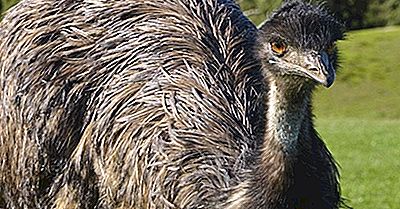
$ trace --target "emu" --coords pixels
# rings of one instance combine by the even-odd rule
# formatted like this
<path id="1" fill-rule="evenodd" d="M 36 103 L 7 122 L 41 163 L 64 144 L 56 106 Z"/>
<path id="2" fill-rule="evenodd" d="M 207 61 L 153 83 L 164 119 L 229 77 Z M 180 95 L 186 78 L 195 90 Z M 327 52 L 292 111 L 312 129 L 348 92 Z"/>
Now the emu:
<path id="1" fill-rule="evenodd" d="M 334 43 L 343 37 L 342 25 L 322 7 L 299 1 L 287 1 L 271 16 L 259 30 L 244 16 L 236 4 L 229 0 L 78 0 L 24 0 L 7 13 L 0 26 L 0 208 L 7 208 L 193 208 L 266 209 L 337 209 L 341 203 L 337 168 L 331 155 L 313 127 L 311 108 L 312 91 L 319 83 L 329 87 L 334 82 L 337 53 Z"/>

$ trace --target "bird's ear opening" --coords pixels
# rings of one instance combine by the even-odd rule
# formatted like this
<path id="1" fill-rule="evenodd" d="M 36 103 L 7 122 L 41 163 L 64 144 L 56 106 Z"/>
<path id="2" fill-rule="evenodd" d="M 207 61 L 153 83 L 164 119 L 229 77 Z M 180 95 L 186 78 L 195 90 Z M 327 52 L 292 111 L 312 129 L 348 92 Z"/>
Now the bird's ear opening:
<path id="1" fill-rule="evenodd" d="M 337 46 L 336 42 L 333 42 L 333 43 L 329 45 L 326 49 L 326 52 L 331 55 L 332 54 L 336 53 L 334 52 L 337 51 Z"/>

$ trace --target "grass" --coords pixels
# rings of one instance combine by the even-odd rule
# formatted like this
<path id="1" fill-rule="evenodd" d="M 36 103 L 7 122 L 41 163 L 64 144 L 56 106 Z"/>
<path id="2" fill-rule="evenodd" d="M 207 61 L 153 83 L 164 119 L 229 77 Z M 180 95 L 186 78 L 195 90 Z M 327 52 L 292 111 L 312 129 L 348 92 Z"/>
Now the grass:
<path id="1" fill-rule="evenodd" d="M 342 52 L 342 69 L 338 76 L 338 80 L 333 88 L 327 90 L 321 88 L 315 96 L 315 113 L 318 118 L 316 122 L 317 128 L 330 149 L 341 166 L 341 179 L 343 195 L 348 199 L 348 204 L 357 209 L 394 209 L 399 208 L 400 202 L 400 99 L 400 27 L 390 27 L 350 32 L 346 41 L 339 43 L 339 47 Z"/>
<path id="2" fill-rule="evenodd" d="M 14 5 L 19 1 L 17 0 L 0 0 L 0 6 L 1 4 L 2 8 L 0 8 L 2 11 L 3 12 L 5 11 L 10 7 Z"/>
<path id="3" fill-rule="evenodd" d="M 351 206 L 358 209 L 394 209 L 399 207 L 400 203 L 400 183 L 399 179 L 400 163 L 399 159 L 400 153 L 400 143 L 399 139 L 400 131 L 400 120 L 373 120 L 333 118 L 325 118 L 317 121 L 317 128 L 337 160 L 341 166 L 341 176 L 342 191 L 345 198 L 349 199 L 347 203 Z"/>
<path id="4" fill-rule="evenodd" d="M 324 116 L 335 117 L 368 118 L 372 119 L 381 118 L 389 118 L 396 119 L 400 118 L 400 35 L 400 27 L 390 27 L 386 28 L 382 28 L 357 31 L 350 33 L 346 41 L 339 43 L 339 48 L 342 52 L 342 67 L 338 75 L 338 80 L 330 90 L 322 89 L 317 93 L 316 100 L 316 114 Z"/>

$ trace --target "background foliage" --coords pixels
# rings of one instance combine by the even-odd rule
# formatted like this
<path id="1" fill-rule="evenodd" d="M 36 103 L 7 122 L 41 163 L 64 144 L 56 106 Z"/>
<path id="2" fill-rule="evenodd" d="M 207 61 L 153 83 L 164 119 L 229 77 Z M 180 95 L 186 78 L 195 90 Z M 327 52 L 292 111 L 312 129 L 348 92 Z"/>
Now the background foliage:
<path id="1" fill-rule="evenodd" d="M 314 0 L 314 2 L 325 2 L 332 12 L 336 14 L 336 16 L 344 22 L 349 29 L 357 29 L 391 25 L 400 24 L 400 0 L 324 0 Z M 239 0 L 243 10 L 246 11 L 247 15 L 257 24 L 262 22 L 274 8 L 275 9 L 283 0 Z"/>
<path id="2" fill-rule="evenodd" d="M 400 24 L 400 0 L 325 0 L 327 6 L 336 14 L 338 18 L 345 22 L 345 23 L 349 29 L 357 29 L 391 25 Z M 261 23 L 268 15 L 272 11 L 279 6 L 282 0 L 237 0 L 240 4 L 242 8 L 251 19 L 257 24 Z M 18 2 L 17 0 L 0 0 L 0 7 L 3 12 L 8 8 Z M 316 2 L 322 2 L 323 0 L 310 0 Z"/>

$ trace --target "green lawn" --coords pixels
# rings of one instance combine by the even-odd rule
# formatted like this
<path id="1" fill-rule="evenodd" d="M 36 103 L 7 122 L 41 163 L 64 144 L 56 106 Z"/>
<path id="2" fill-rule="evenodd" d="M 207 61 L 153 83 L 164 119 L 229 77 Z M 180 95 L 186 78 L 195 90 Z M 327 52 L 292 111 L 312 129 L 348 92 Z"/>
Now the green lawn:
<path id="1" fill-rule="evenodd" d="M 343 195 L 348 199 L 347 203 L 356 209 L 395 209 L 400 208 L 400 67 L 400 27 L 390 27 L 350 32 L 346 41 L 339 43 L 339 47 L 342 52 L 342 68 L 337 81 L 331 89 L 320 89 L 315 96 L 315 113 L 317 117 L 316 124 L 318 130 L 337 160 L 341 166 L 341 179 Z"/>
<path id="2" fill-rule="evenodd" d="M 347 203 L 357 209 L 396 209 L 400 207 L 400 143 L 399 139 L 400 131 L 400 120 L 384 120 L 333 118 L 325 118 L 317 121 L 317 128 L 330 149 L 341 166 L 341 182 L 343 195 L 348 199 Z"/>
<path id="3" fill-rule="evenodd" d="M 348 117 L 352 118 L 356 117 L 376 119 L 377 118 L 385 118 L 400 119 L 400 27 L 390 27 L 350 32 L 346 40 L 339 43 L 339 48 L 342 53 L 342 67 L 338 73 L 337 80 L 333 87 L 327 90 L 321 88 L 315 98 L 317 107 L 316 114 L 319 115 L 333 117 Z"/>

